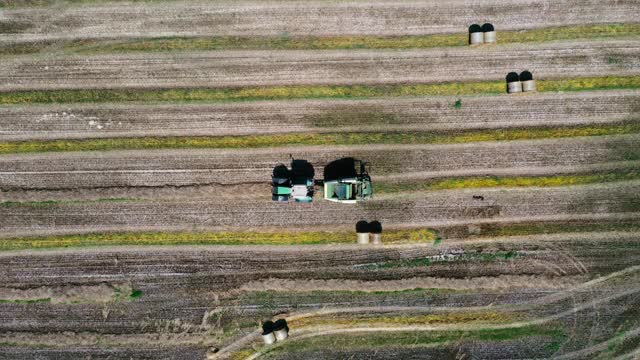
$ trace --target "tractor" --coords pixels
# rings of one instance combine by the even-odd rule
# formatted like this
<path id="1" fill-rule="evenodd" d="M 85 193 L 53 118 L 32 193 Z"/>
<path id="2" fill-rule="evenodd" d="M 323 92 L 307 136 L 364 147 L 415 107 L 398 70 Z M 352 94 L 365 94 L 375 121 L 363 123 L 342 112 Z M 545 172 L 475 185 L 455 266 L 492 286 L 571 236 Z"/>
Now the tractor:
<path id="1" fill-rule="evenodd" d="M 365 200 L 372 197 L 373 191 L 371 179 L 366 169 L 367 163 L 353 158 L 343 158 L 329 163 L 324 169 L 324 198 L 327 200 L 342 203 L 355 203 L 359 200 Z"/>
<path id="2" fill-rule="evenodd" d="M 313 166 L 305 160 L 296 160 L 292 158 L 291 163 L 291 168 L 287 168 L 285 164 L 280 164 L 275 167 L 273 171 L 272 182 L 272 200 L 280 202 L 287 202 L 291 197 L 297 202 L 310 202 L 313 200 L 315 180 L 314 179 L 315 172 Z"/>
<path id="3" fill-rule="evenodd" d="M 355 203 L 359 200 L 370 199 L 373 193 L 371 179 L 366 169 L 367 163 L 351 158 L 342 158 L 329 163 L 324 169 L 324 180 L 314 181 L 315 170 L 307 160 L 297 160 L 291 159 L 291 169 L 281 163 L 274 168 L 272 178 L 272 200 L 280 202 L 287 202 L 292 198 L 297 202 L 312 202 L 316 184 L 324 186 L 324 199 L 335 202 L 344 203 Z"/>

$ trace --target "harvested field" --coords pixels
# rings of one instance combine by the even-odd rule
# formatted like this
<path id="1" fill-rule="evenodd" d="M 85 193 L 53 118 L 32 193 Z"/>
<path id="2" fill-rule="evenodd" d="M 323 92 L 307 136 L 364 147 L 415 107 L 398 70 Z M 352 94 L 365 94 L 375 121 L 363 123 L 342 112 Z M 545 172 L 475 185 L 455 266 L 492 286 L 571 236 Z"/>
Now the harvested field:
<path id="1" fill-rule="evenodd" d="M 337 358 L 632 359 L 640 353 L 640 39 L 639 4 L 632 1 L 558 1 L 529 0 L 368 2 L 253 0 L 181 3 L 176 1 L 11 0 L 0 4 L 0 310 L 0 359 L 316 359 Z M 345 156 L 367 161 L 374 198 L 347 204 L 323 200 L 323 168 Z M 274 165 L 302 159 L 315 168 L 313 202 L 273 202 L 271 183 Z M 537 82 L 537 91 L 506 95 L 505 75 L 530 69 Z M 491 22 L 497 31 L 498 44 L 467 47 L 469 25 Z M 264 345 L 262 324 L 286 318 L 290 338 Z M 373 244 L 361 244 L 370 230 Z"/>
<path id="2" fill-rule="evenodd" d="M 541 0 L 521 0 L 515 1 L 493 0 L 469 7 L 467 2 L 459 0 L 443 3 L 431 2 L 390 3 L 378 0 L 373 2 L 352 1 L 343 3 L 325 2 L 277 1 L 259 2 L 251 1 L 184 4 L 168 1 L 137 3 L 120 2 L 82 6 L 56 7 L 55 11 L 45 8 L 21 8 L 22 1 L 14 1 L 19 6 L 4 10 L 2 40 L 38 40 L 68 38 L 109 38 L 153 36 L 244 35 L 255 36 L 328 35 L 374 34 L 381 35 L 449 33 L 464 31 L 472 23 L 490 19 L 504 29 L 516 29 L 593 23 L 596 18 L 598 23 L 636 22 L 635 12 L 637 5 L 633 1 L 597 0 L 552 3 Z M 142 18 L 146 21 L 133 21 Z"/>
<path id="3" fill-rule="evenodd" d="M 212 104 L 123 105 L 119 104 L 58 104 L 33 106 L 0 107 L 0 136 L 7 141 L 155 136 L 160 132 L 166 136 L 217 136 L 261 134 L 278 134 L 290 132 L 369 131 L 418 131 L 474 129 L 609 123 L 637 117 L 640 106 L 640 91 L 603 91 L 554 94 L 538 94 L 522 97 L 495 96 L 479 97 L 432 97 L 365 100 L 341 100 L 277 101 Z M 455 104 L 460 99 L 459 109 Z"/>
<path id="4" fill-rule="evenodd" d="M 0 91 L 60 89 L 168 88 L 204 87 L 277 86 L 300 84 L 328 85 L 463 82 L 482 80 L 502 80 L 512 69 L 530 69 L 540 79 L 566 77 L 567 72 L 574 76 L 640 75 L 640 42 L 633 40 L 587 41 L 564 43 L 515 44 L 482 49 L 458 48 L 394 51 L 377 50 L 327 51 L 236 51 L 169 54 L 147 54 L 49 57 L 19 56 L 1 61 L 0 73 Z"/>
<path id="5" fill-rule="evenodd" d="M 633 213 L 639 210 L 640 202 L 639 181 L 619 182 L 620 183 L 551 188 L 501 189 L 486 189 L 482 191 L 485 201 L 474 200 L 472 196 L 477 190 L 451 190 L 431 193 L 402 195 L 364 203 L 354 208 L 326 202 L 307 204 L 281 204 L 266 200 L 239 200 L 231 202 L 223 200 L 168 202 L 116 202 L 64 203 L 45 205 L 27 203 L 1 207 L 0 212 L 4 222 L 0 226 L 3 236 L 76 232 L 131 230 L 154 230 L 255 229 L 261 227 L 278 227 L 286 225 L 292 227 L 327 227 L 345 230 L 363 218 L 374 218 L 386 223 L 404 226 L 433 226 L 439 224 L 472 222 L 490 219 L 501 220 L 539 216 L 587 215 L 593 213 Z M 283 207 L 297 214 L 293 219 L 287 211 L 282 211 Z"/>
<path id="6" fill-rule="evenodd" d="M 78 190 L 100 188 L 118 188 L 177 187 L 217 185 L 258 184 L 269 178 L 274 165 L 287 159 L 290 154 L 309 161 L 319 170 L 333 159 L 343 156 L 364 158 L 373 163 L 372 176 L 384 176 L 388 179 L 419 178 L 473 175 L 553 174 L 559 167 L 580 172 L 581 167 L 594 170 L 599 166 L 606 168 L 608 163 L 623 165 L 630 161 L 637 162 L 637 153 L 632 146 L 639 141 L 637 134 L 625 136 L 561 139 L 528 141 L 476 143 L 448 145 L 383 145 L 357 146 L 268 148 L 262 149 L 146 151 L 52 153 L 28 155 L 7 155 L 0 157 L 0 187 L 3 191 L 38 190 Z M 500 151 L 501 157 L 495 157 L 496 151 Z"/>

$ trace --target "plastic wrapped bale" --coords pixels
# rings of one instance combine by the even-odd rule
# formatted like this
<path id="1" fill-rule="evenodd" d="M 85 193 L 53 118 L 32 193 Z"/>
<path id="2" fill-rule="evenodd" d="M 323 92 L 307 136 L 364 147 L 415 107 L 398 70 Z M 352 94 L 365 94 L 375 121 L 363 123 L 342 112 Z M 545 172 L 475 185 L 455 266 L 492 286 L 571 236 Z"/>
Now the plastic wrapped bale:
<path id="1" fill-rule="evenodd" d="M 527 71 L 524 71 L 520 74 L 519 79 L 522 85 L 522 91 L 527 92 L 536 91 L 536 84 L 531 72 Z"/>
<path id="2" fill-rule="evenodd" d="M 356 223 L 356 227 L 357 241 L 358 244 L 368 244 L 370 238 L 369 223 L 363 220 Z"/>
<path id="3" fill-rule="evenodd" d="M 274 328 L 275 324 L 271 321 L 267 321 L 262 325 L 263 330 L 262 334 L 263 340 L 266 345 L 270 345 L 276 342 L 276 337 L 274 333 Z"/>
<path id="4" fill-rule="evenodd" d="M 497 39 L 495 30 L 493 25 L 489 23 L 485 23 L 482 27 L 483 35 L 483 40 L 485 44 L 493 44 L 497 42 Z"/>
<path id="5" fill-rule="evenodd" d="M 369 227 L 371 234 L 371 239 L 373 244 L 376 245 L 382 244 L 382 226 L 380 222 L 378 221 L 373 221 L 369 223 Z"/>
<path id="6" fill-rule="evenodd" d="M 484 34 L 483 34 L 481 26 L 477 24 L 472 24 L 469 28 L 469 44 L 473 46 L 474 45 L 478 45 L 483 44 L 484 40 Z"/>
<path id="7" fill-rule="evenodd" d="M 288 336 L 288 334 L 289 330 L 288 325 L 285 319 L 278 319 L 274 324 L 274 333 L 277 340 L 280 341 L 285 340 Z"/>
<path id="8" fill-rule="evenodd" d="M 510 72 L 506 77 L 507 87 L 507 92 L 510 93 L 518 93 L 522 92 L 522 87 L 518 74 L 514 72 Z"/>

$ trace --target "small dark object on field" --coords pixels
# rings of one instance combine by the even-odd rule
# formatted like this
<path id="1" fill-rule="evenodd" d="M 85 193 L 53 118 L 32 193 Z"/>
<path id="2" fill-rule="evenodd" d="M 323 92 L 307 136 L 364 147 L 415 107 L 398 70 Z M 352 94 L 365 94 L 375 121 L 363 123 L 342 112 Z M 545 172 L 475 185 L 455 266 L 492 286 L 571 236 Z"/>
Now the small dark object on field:
<path id="1" fill-rule="evenodd" d="M 376 234 L 382 233 L 382 226 L 380 222 L 378 221 L 373 221 L 369 223 L 369 229 L 371 233 L 378 233 Z"/>
<path id="2" fill-rule="evenodd" d="M 506 79 L 507 83 L 515 82 L 519 81 L 519 75 L 515 72 L 511 72 L 507 74 Z"/>
<path id="3" fill-rule="evenodd" d="M 273 332 L 275 324 L 271 321 L 267 321 L 262 324 L 263 334 L 267 334 Z"/>
<path id="4" fill-rule="evenodd" d="M 488 32 L 495 31 L 495 30 L 493 25 L 489 23 L 484 23 L 481 28 L 483 32 Z"/>
<path id="5" fill-rule="evenodd" d="M 473 199 L 480 200 L 484 200 L 484 197 L 479 195 L 473 195 Z"/>
<path id="6" fill-rule="evenodd" d="M 527 71 L 523 71 L 519 76 L 519 80 L 522 81 L 528 81 L 533 80 L 533 76 L 531 72 Z"/>
<path id="7" fill-rule="evenodd" d="M 367 221 L 363 220 L 356 222 L 356 232 L 359 233 L 366 233 L 370 232 L 369 228 L 369 224 Z"/>

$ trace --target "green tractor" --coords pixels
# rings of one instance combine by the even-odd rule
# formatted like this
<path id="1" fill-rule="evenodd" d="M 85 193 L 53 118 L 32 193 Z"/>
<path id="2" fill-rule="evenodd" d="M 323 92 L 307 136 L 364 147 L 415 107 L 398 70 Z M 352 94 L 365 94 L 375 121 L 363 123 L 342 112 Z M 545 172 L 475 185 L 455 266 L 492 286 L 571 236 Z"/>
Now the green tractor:
<path id="1" fill-rule="evenodd" d="M 290 168 L 283 164 L 278 165 L 273 169 L 272 184 L 272 200 L 280 202 L 287 202 L 292 198 L 297 202 L 312 202 L 314 193 L 314 187 L 315 183 L 314 178 L 315 172 L 313 166 L 305 160 L 296 160 L 292 159 Z"/>
<path id="2" fill-rule="evenodd" d="M 366 169 L 367 163 L 353 158 L 343 158 L 332 162 L 327 165 L 324 170 L 324 198 L 330 201 L 342 203 L 355 203 L 359 200 L 365 200 L 371 198 L 373 194 L 371 179 Z"/>

